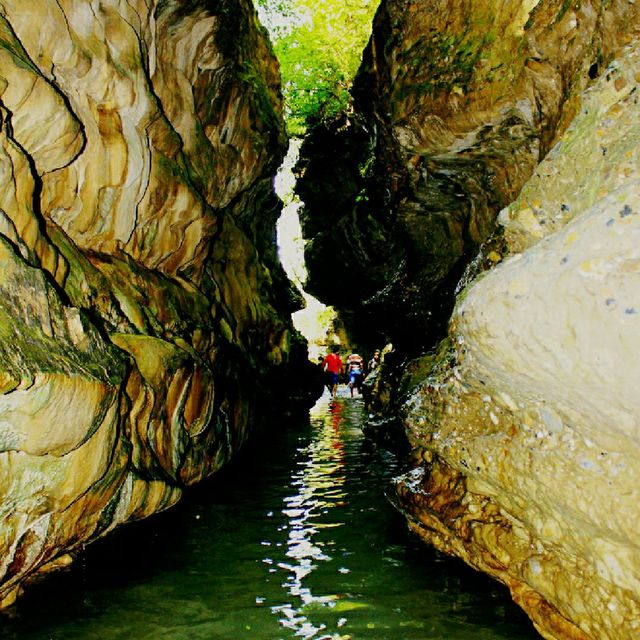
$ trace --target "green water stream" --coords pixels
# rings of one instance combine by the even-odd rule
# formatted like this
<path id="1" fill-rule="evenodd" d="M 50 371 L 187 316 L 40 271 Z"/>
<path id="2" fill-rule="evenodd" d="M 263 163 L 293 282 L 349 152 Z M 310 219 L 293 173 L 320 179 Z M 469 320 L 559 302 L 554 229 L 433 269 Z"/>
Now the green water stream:
<path id="1" fill-rule="evenodd" d="M 453 559 L 446 558 L 410 537 L 404 521 L 383 497 L 390 478 L 402 469 L 389 452 L 375 450 L 362 436 L 363 405 L 360 398 L 351 399 L 343 392 L 334 403 L 325 394 L 309 416 L 285 429 L 283 424 L 272 424 L 229 468 L 191 493 L 176 508 L 142 523 L 125 527 L 107 540 L 92 545 L 72 572 L 51 578 L 24 598 L 12 615 L 0 618 L 0 638 L 11 640 L 257 640 L 297 638 L 323 640 L 539 640 L 530 622 L 510 600 L 505 589 Z"/>

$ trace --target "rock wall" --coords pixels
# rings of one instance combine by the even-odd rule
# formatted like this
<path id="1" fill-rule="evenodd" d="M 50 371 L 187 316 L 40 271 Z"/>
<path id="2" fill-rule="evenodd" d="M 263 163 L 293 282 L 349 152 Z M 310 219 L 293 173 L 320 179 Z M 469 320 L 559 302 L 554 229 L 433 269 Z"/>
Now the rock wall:
<path id="1" fill-rule="evenodd" d="M 349 313 L 356 328 L 378 326 L 376 340 L 386 337 L 408 351 L 433 344 L 442 335 L 452 308 L 454 287 L 478 248 L 494 232 L 497 213 L 514 198 L 579 108 L 581 91 L 604 69 L 616 51 L 634 36 L 638 23 L 638 6 L 625 0 L 588 0 L 572 3 L 561 0 L 483 0 L 404 2 L 382 1 L 354 88 L 355 112 L 339 122 L 319 126 L 301 151 L 299 192 L 306 205 L 303 217 L 311 293 Z"/>
<path id="2" fill-rule="evenodd" d="M 637 523 L 640 512 L 640 407 L 636 385 L 640 371 L 634 347 L 640 342 L 640 217 L 640 42 L 634 41 L 583 95 L 579 112 L 563 136 L 539 166 L 514 203 L 502 211 L 499 222 L 504 226 L 504 261 L 475 279 L 459 296 L 447 338 L 437 352 L 412 363 L 403 383 L 407 393 L 402 417 L 413 448 L 415 468 L 397 483 L 397 501 L 415 532 L 430 543 L 503 581 L 546 639 L 629 640 L 640 636 L 640 548 L 637 543 Z"/>
<path id="3" fill-rule="evenodd" d="M 404 2 L 383 0 L 355 87 L 355 110 L 341 121 L 320 126 L 305 145 L 299 167 L 311 287 L 320 298 L 345 310 L 356 326 L 378 325 L 378 338 L 389 337 L 394 344 L 372 386 L 370 405 L 376 413 L 397 406 L 413 451 L 413 469 L 397 483 L 397 504 L 407 515 L 410 528 L 429 543 L 502 580 L 546 639 L 627 640 L 640 636 L 640 551 L 634 537 L 638 514 L 640 412 L 635 391 L 640 304 L 638 107 L 640 12 L 637 3 L 622 1 L 496 0 L 477 2 Z M 428 352 L 407 364 L 409 355 Z"/>
<path id="4" fill-rule="evenodd" d="M 278 68 L 250 1 L 106 0 L 1 0 L 0 9 L 0 603 L 11 604 L 25 580 L 64 563 L 85 544 L 129 520 L 145 517 L 176 502 L 183 488 L 215 472 L 243 442 L 267 392 L 286 376 L 290 362 L 303 367 L 304 349 L 288 318 L 298 303 L 277 260 L 274 236 L 279 203 L 272 190 L 272 177 L 285 151 Z"/>

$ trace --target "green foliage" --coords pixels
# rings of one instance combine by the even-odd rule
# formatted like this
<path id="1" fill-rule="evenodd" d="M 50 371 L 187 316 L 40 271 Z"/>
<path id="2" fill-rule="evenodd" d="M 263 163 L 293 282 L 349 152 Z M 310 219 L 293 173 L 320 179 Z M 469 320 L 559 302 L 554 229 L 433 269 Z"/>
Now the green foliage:
<path id="1" fill-rule="evenodd" d="M 309 121 L 331 119 L 348 108 L 350 99 L 349 90 L 361 59 L 361 53 L 371 32 L 371 20 L 380 0 L 257 0 L 261 19 L 271 34 L 276 54 L 280 62 L 285 102 L 285 114 L 290 135 L 303 136 Z"/>

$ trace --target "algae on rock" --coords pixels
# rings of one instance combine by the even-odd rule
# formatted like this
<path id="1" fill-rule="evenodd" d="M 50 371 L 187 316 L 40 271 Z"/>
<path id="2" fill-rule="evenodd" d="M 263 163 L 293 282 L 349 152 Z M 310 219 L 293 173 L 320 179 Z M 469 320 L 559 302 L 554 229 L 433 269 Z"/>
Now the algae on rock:
<path id="1" fill-rule="evenodd" d="M 373 34 L 354 84 L 355 114 L 312 131 L 301 150 L 299 191 L 305 206 L 302 217 L 309 274 L 309 290 L 322 301 L 348 311 L 355 330 L 377 326 L 372 342 L 386 338 L 409 353 L 421 347 L 430 347 L 445 332 L 456 284 L 479 247 L 494 233 L 498 211 L 513 201 L 537 165 L 562 134 L 579 107 L 581 91 L 601 72 L 620 46 L 632 38 L 638 22 L 638 5 L 624 1 L 590 0 L 565 6 L 561 0 L 461 1 L 404 2 L 384 0 L 375 18 Z"/>
<path id="2" fill-rule="evenodd" d="M 408 392 L 403 414 L 406 431 L 423 462 L 397 485 L 399 505 L 411 516 L 410 527 L 424 539 L 503 581 L 546 639 L 632 639 L 640 633 L 640 552 L 635 540 L 639 510 L 640 412 L 636 383 L 640 373 L 634 347 L 640 339 L 640 189 L 640 108 L 637 97 L 640 44 L 634 43 L 583 96 L 581 110 L 522 191 L 518 199 L 501 213 L 508 253 L 500 264 L 471 283 L 455 305 L 448 342 L 455 346 L 455 356 Z"/>
<path id="3" fill-rule="evenodd" d="M 277 62 L 250 2 L 103 1 L 98 8 L 80 0 L 29 2 L 5 0 L 0 7 L 0 263 L 0 351 L 4 354 L 0 374 L 0 492 L 3 515 L 0 527 L 0 603 L 11 604 L 25 581 L 40 571 L 62 565 L 82 546 L 127 520 L 145 517 L 176 502 L 183 488 L 215 472 L 243 443 L 273 383 L 307 362 L 289 317 L 296 298 L 279 263 L 273 238 L 279 207 L 271 182 L 286 148 Z"/>

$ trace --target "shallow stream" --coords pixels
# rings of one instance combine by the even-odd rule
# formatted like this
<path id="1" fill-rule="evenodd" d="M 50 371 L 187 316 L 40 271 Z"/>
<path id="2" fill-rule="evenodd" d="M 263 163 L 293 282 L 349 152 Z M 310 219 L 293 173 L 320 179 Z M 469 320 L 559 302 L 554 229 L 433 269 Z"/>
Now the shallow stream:
<path id="1" fill-rule="evenodd" d="M 256 640 L 279 639 L 362 640 L 539 640 L 530 622 L 511 601 L 506 590 L 488 578 L 424 546 L 409 535 L 403 518 L 387 502 L 383 493 L 390 479 L 402 469 L 392 454 L 374 449 L 362 435 L 363 406 L 360 398 L 350 398 L 343 388 L 334 402 L 325 394 L 306 418 L 292 425 L 272 424 L 231 466 L 190 493 L 175 509 L 138 524 L 128 525 L 108 539 L 91 546 L 72 572 L 49 579 L 23 599 L 14 614 L 0 618 L 0 638 L 12 640 Z"/>

